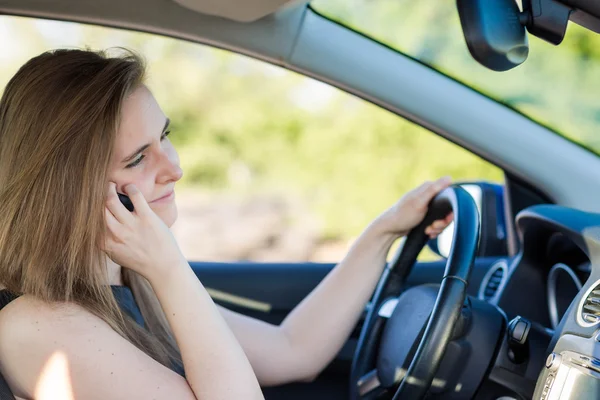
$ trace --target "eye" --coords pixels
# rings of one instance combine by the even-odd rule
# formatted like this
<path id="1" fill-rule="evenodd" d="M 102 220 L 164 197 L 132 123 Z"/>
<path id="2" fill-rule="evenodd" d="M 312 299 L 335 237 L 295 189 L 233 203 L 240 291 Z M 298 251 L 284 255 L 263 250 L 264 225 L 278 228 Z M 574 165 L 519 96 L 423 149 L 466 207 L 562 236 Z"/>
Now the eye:
<path id="1" fill-rule="evenodd" d="M 142 160 L 142 159 L 146 157 L 142 154 L 139 157 L 131 163 L 126 166 L 126 168 L 132 168 L 138 165 Z"/>
<path id="2" fill-rule="evenodd" d="M 161 140 L 165 139 L 171 132 L 170 130 L 166 131 L 165 131 L 161 138 Z"/>

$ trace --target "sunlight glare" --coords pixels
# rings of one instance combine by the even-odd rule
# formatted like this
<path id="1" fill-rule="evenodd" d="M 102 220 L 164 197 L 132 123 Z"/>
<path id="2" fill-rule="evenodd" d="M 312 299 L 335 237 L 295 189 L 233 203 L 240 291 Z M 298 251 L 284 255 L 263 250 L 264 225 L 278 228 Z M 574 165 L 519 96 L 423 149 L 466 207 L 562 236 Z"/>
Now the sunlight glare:
<path id="1" fill-rule="evenodd" d="M 42 400 L 74 400 L 69 371 L 68 362 L 65 354 L 61 352 L 55 352 L 48 360 L 43 368 L 35 390 L 35 399 Z"/>

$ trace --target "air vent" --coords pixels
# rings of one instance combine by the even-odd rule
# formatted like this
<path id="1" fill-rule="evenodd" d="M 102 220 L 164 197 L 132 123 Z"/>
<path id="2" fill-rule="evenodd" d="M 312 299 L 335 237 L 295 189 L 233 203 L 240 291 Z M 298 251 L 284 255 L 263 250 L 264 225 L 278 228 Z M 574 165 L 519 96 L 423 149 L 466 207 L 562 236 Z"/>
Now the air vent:
<path id="1" fill-rule="evenodd" d="M 508 266 L 505 260 L 502 260 L 495 263 L 486 274 L 483 279 L 480 289 L 479 294 L 479 298 L 483 300 L 488 301 L 494 298 L 499 290 L 503 284 L 506 278 L 508 270 Z"/>
<path id="2" fill-rule="evenodd" d="M 598 281 L 588 289 L 580 304 L 578 316 L 578 322 L 583 326 L 587 327 L 595 325 L 600 322 L 600 281 Z"/>

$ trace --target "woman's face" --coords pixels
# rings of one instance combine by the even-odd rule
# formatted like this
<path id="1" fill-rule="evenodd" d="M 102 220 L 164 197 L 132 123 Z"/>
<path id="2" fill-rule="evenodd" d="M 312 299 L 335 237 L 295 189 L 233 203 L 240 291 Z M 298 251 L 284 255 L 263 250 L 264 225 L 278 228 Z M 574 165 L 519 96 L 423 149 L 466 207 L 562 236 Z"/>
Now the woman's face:
<path id="1" fill-rule="evenodd" d="M 145 86 L 141 86 L 132 93 L 124 102 L 122 119 L 117 134 L 114 152 L 109 173 L 109 180 L 116 183 L 118 193 L 124 193 L 123 187 L 132 183 L 139 189 L 154 212 L 170 227 L 177 218 L 177 210 L 174 200 L 174 185 L 182 176 L 182 171 L 179 165 L 179 156 L 166 135 L 169 130 L 167 118 L 162 111 L 151 93 Z"/>

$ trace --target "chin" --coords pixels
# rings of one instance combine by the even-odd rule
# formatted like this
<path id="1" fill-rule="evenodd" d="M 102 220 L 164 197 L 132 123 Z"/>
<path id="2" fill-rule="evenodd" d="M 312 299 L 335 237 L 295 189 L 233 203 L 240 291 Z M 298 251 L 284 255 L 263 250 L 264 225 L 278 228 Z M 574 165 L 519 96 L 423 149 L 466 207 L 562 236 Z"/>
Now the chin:
<path id="1" fill-rule="evenodd" d="M 176 207 L 174 203 L 173 205 L 167 208 L 168 209 L 161 208 L 163 209 L 154 209 L 154 210 L 157 215 L 169 228 L 174 224 L 177 219 L 178 215 L 177 207 Z"/>

